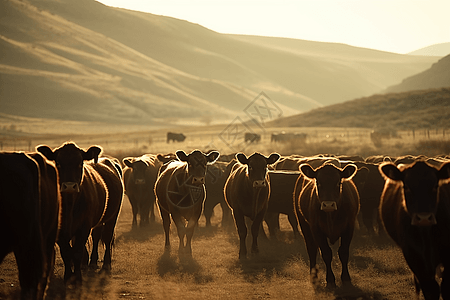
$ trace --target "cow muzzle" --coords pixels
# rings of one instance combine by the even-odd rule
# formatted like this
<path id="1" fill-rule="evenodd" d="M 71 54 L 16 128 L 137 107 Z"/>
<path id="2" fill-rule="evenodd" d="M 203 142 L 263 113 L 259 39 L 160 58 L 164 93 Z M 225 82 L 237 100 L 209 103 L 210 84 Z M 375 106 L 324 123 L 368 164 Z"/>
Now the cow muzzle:
<path id="1" fill-rule="evenodd" d="M 437 223 L 436 220 L 434 213 L 416 213 L 412 215 L 412 218 L 411 225 L 416 226 L 431 226 L 436 224 Z"/>
<path id="2" fill-rule="evenodd" d="M 145 184 L 145 179 L 136 179 L 135 182 L 136 185 L 140 185 Z"/>
<path id="3" fill-rule="evenodd" d="M 253 188 L 259 188 L 266 187 L 267 185 L 266 181 L 264 180 L 257 180 L 253 181 Z"/>
<path id="4" fill-rule="evenodd" d="M 337 203 L 334 201 L 322 201 L 321 204 L 320 210 L 324 211 L 325 212 L 329 212 L 336 211 L 337 209 Z"/>
<path id="5" fill-rule="evenodd" d="M 205 183 L 205 177 L 193 177 L 192 180 L 192 184 L 195 185 L 200 185 Z"/>
<path id="6" fill-rule="evenodd" d="M 80 192 L 80 191 L 78 183 L 74 182 L 64 182 L 62 183 L 61 184 L 60 191 L 64 193 L 76 193 Z"/>

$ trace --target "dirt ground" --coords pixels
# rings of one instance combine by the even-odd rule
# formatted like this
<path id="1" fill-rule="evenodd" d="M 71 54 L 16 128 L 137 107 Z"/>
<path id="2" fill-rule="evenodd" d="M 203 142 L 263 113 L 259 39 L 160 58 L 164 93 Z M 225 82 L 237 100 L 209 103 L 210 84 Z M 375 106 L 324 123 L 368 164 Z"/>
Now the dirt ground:
<path id="1" fill-rule="evenodd" d="M 178 256 L 178 239 L 175 226 L 171 225 L 171 238 L 172 248 L 170 252 L 164 252 L 164 235 L 160 218 L 156 208 L 156 222 L 148 227 L 131 230 L 131 206 L 125 196 L 117 227 L 111 274 L 106 274 L 99 271 L 84 271 L 82 287 L 77 289 L 65 288 L 63 281 L 63 264 L 58 248 L 55 269 L 47 293 L 47 299 L 238 299 L 408 299 L 415 297 L 411 273 L 405 263 L 400 251 L 389 240 L 368 237 L 364 229 L 357 229 L 351 249 L 350 270 L 353 286 L 342 288 L 340 280 L 340 264 L 337 254 L 338 243 L 333 246 L 334 254 L 333 265 L 338 287 L 334 290 L 326 290 L 325 285 L 325 266 L 319 257 L 319 285 L 313 286 L 309 279 L 308 259 L 303 239 L 295 239 L 287 219 L 281 216 L 281 231 L 276 240 L 267 240 L 260 238 L 260 254 L 243 261 L 238 260 L 238 238 L 234 225 L 229 229 L 220 226 L 221 216 L 220 207 L 216 207 L 212 228 L 206 228 L 204 216 L 200 219 L 200 223 L 194 234 L 192 257 Z M 0 266 L 0 299 L 17 299 L 20 291 L 14 256 L 10 253 Z"/>

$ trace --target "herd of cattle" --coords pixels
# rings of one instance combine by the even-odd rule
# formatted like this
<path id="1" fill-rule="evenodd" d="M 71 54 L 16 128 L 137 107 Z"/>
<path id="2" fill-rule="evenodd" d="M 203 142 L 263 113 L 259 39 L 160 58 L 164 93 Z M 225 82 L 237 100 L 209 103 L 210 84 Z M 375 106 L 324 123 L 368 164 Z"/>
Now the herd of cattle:
<path id="1" fill-rule="evenodd" d="M 0 249 L 0 263 L 9 252 L 14 252 L 18 267 L 22 299 L 43 299 L 53 268 L 57 242 L 65 266 L 64 277 L 65 284 L 82 284 L 81 268 L 85 265 L 96 268 L 98 260 L 98 245 L 101 240 L 105 247 L 102 269 L 110 270 L 114 233 L 124 194 L 128 196 L 133 212 L 132 228 L 147 226 L 155 221 L 155 204 L 159 209 L 165 235 L 165 248 L 170 249 L 169 231 L 172 220 L 177 228 L 180 254 L 192 255 L 191 240 L 202 211 L 206 219 L 206 226 L 210 226 L 214 206 L 222 205 L 222 226 L 229 226 L 233 218 L 240 239 L 239 258 L 246 259 L 247 217 L 251 220 L 252 243 L 250 253 L 258 254 L 258 234 L 265 234 L 262 224 L 266 223 L 270 236 L 275 236 L 279 230 L 279 214 L 287 215 L 295 236 L 304 238 L 309 258 L 311 281 L 317 281 L 317 255 L 319 251 L 326 266 L 326 284 L 331 288 L 337 286 L 331 264 L 333 255 L 330 246 L 340 240 L 338 253 L 342 266 L 341 279 L 344 284 L 352 282 L 348 268 L 350 246 L 358 217 L 370 234 L 388 234 L 401 249 L 407 263 L 414 275 L 414 282 L 417 295 L 422 290 L 425 299 L 450 299 L 450 255 L 450 160 L 445 157 L 406 156 L 397 158 L 380 156 L 371 157 L 320 155 L 312 157 L 253 154 L 247 157 L 244 153 L 221 155 L 216 151 L 203 152 L 198 150 L 187 153 L 181 150 L 164 155 L 148 154 L 137 157 L 126 157 L 122 161 L 102 154 L 101 146 L 92 146 L 86 151 L 69 141 L 55 149 L 42 145 L 37 147 L 35 152 L 0 152 L 0 234 L 2 238 Z M 91 234 L 92 248 L 89 254 L 86 244 Z"/>

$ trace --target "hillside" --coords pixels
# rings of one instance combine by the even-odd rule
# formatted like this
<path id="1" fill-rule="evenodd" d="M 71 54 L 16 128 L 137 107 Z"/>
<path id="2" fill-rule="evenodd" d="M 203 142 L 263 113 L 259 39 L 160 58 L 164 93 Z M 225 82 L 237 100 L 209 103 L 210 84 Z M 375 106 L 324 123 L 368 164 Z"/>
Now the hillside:
<path id="1" fill-rule="evenodd" d="M 390 92 L 401 92 L 413 90 L 420 90 L 424 89 L 446 87 L 450 87 L 450 55 L 446 55 L 448 56 L 442 58 L 428 69 L 415 75 L 409 77 L 403 80 L 400 84 L 390 87 L 385 91 Z"/>
<path id="2" fill-rule="evenodd" d="M 290 127 L 350 127 L 373 128 L 384 128 L 398 130 L 417 129 L 426 128 L 430 129 L 443 128 L 450 128 L 450 87 L 448 88 L 432 89 L 399 93 L 379 94 L 321 108 L 315 109 L 309 112 L 276 120 L 267 126 Z"/>
<path id="3" fill-rule="evenodd" d="M 446 56 L 450 54 L 450 42 L 446 42 L 448 43 L 441 43 L 428 46 L 408 53 L 410 55 L 414 55 L 435 56 Z"/>
<path id="4" fill-rule="evenodd" d="M 79 121 L 96 121 L 129 124 L 162 125 L 173 123 L 227 121 L 242 113 L 243 109 L 263 90 L 280 108 L 285 116 L 319 107 L 373 94 L 429 67 L 439 58 L 402 55 L 336 44 L 284 39 L 220 34 L 198 25 L 172 18 L 109 7 L 92 0 L 37 0 L 31 1 L 8 0 L 0 2 L 0 100 L 1 112 L 6 115 Z"/>

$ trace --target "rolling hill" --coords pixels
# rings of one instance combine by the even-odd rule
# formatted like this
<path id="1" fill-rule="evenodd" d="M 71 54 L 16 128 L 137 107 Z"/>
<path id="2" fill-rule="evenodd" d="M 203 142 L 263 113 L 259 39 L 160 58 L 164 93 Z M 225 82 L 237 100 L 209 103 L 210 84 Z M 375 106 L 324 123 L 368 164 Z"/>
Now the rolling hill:
<path id="1" fill-rule="evenodd" d="M 428 46 L 408 53 L 410 55 L 414 55 L 435 56 L 446 56 L 450 54 L 450 42 L 446 42 L 448 43 L 441 43 Z"/>
<path id="2" fill-rule="evenodd" d="M 440 57 L 427 57 L 396 54 L 338 44 L 276 38 L 219 34 L 199 25 L 168 17 L 109 7 L 92 0 L 33 0 L 0 0 L 0 109 L 2 117 L 9 116 L 80 121 L 96 121 L 118 124 L 138 124 L 154 126 L 172 123 L 214 122 L 227 121 L 243 113 L 243 109 L 263 90 L 286 115 L 290 115 L 376 93 L 430 67 Z"/>
<path id="3" fill-rule="evenodd" d="M 441 58 L 438 62 L 434 63 L 430 68 L 424 71 L 404 79 L 400 84 L 389 87 L 386 91 L 389 92 L 400 92 L 433 88 L 450 87 L 450 54 L 445 57 Z"/>
<path id="4" fill-rule="evenodd" d="M 421 90 L 398 93 L 378 94 L 320 108 L 313 110 L 309 112 L 287 117 L 272 121 L 268 126 L 289 127 L 343 127 L 380 128 L 394 130 L 429 129 L 446 128 L 450 128 L 450 87 L 445 88 Z"/>

